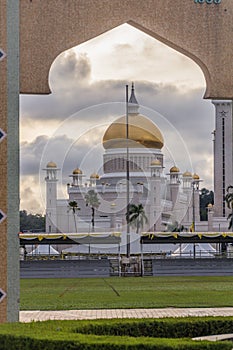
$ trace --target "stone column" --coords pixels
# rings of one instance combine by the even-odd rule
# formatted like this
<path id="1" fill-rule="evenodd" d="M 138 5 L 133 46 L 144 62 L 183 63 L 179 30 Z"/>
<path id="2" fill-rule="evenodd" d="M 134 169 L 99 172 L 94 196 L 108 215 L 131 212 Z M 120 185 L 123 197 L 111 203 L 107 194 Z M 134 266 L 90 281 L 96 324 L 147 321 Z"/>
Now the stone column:
<path id="1" fill-rule="evenodd" d="M 1 183 L 0 192 L 0 240 L 1 238 L 0 253 L 1 260 L 0 269 L 0 288 L 6 293 L 6 297 L 0 302 L 0 322 L 13 322 L 18 321 L 19 313 L 19 244 L 18 240 L 19 224 L 19 120 L 18 115 L 19 111 L 19 107 L 18 103 L 19 99 L 19 1 L 1 0 L 0 5 L 0 78 L 1 76 L 0 85 L 0 179 Z"/>
<path id="2" fill-rule="evenodd" d="M 232 135 L 233 133 L 232 126 L 233 128 L 232 121 L 233 116 L 232 113 L 232 100 L 213 100 L 212 102 L 215 107 L 215 121 L 214 144 L 214 205 L 215 209 L 214 212 L 214 216 L 219 217 L 227 217 L 230 211 L 228 211 L 225 201 L 226 190 L 228 186 L 233 184 L 233 153 L 232 149 L 233 139 Z"/>

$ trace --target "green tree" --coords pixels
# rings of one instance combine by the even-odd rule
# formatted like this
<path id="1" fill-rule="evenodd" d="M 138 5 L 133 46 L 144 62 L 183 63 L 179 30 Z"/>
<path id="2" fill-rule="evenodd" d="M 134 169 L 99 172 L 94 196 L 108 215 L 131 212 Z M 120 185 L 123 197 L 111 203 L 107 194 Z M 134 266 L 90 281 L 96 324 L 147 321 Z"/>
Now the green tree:
<path id="1" fill-rule="evenodd" d="M 92 228 L 92 232 L 94 232 L 95 226 L 95 210 L 98 209 L 98 208 L 100 204 L 97 194 L 94 190 L 89 190 L 87 194 L 85 196 L 86 206 L 90 206 L 91 210 L 91 218 Z"/>
<path id="2" fill-rule="evenodd" d="M 233 227 L 233 186 L 231 185 L 230 184 L 227 188 L 227 193 L 225 197 L 225 202 L 226 200 L 227 206 L 230 210 L 231 208 L 231 213 L 229 214 L 227 219 L 229 220 L 229 224 L 228 229 L 232 229 Z"/>
<path id="3" fill-rule="evenodd" d="M 129 207 L 129 211 L 130 212 L 126 213 L 126 220 L 131 226 L 136 228 L 136 233 L 139 233 L 140 227 L 141 229 L 144 225 L 144 224 L 148 222 L 147 216 L 146 216 L 144 208 L 142 204 L 137 205 L 133 204 L 130 204 Z"/>
<path id="4" fill-rule="evenodd" d="M 22 232 L 27 231 L 36 232 L 45 232 L 45 216 L 43 216 L 40 214 L 35 214 L 27 213 L 27 211 L 26 210 L 22 210 L 21 212 L 20 210 L 20 231 Z"/>
<path id="5" fill-rule="evenodd" d="M 205 221 L 208 220 L 207 209 L 208 204 L 214 204 L 214 195 L 213 191 L 209 191 L 208 189 L 204 188 L 203 187 L 200 191 L 200 217 L 201 221 Z"/>
<path id="6" fill-rule="evenodd" d="M 75 215 L 78 210 L 80 210 L 80 209 L 76 201 L 74 200 L 75 201 L 70 201 L 68 204 L 69 210 L 71 210 L 73 214 L 75 227 L 76 232 L 77 232 L 77 228 L 76 215 Z"/>

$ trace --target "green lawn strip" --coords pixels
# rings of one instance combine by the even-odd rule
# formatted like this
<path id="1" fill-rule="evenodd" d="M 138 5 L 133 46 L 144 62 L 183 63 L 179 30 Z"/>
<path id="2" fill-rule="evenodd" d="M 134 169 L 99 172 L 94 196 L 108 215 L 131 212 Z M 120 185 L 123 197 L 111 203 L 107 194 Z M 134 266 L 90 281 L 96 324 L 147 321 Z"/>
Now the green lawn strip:
<path id="1" fill-rule="evenodd" d="M 167 339 L 143 337 L 113 336 L 109 336 L 105 335 L 101 336 L 75 333 L 74 330 L 77 329 L 77 324 L 83 325 L 89 322 L 69 321 L 47 321 L 45 322 L 35 322 L 27 324 L 17 323 L 19 324 L 4 324 L 0 325 L 0 349 L 4 350 L 8 348 L 3 347 L 4 339 L 9 340 L 4 343 L 7 345 L 11 344 L 13 347 L 17 342 L 17 350 L 59 349 L 111 349 L 183 349 L 232 349 L 232 343 L 228 342 L 221 343 L 203 342 L 195 342 L 188 339 Z"/>
<path id="2" fill-rule="evenodd" d="M 119 278 L 115 277 L 106 279 L 98 278 L 89 279 L 87 278 L 65 279 L 21 279 L 21 310 L 51 310 L 74 309 L 136 308 L 188 307 L 228 307 L 233 306 L 233 276 L 209 277 L 159 277 L 129 278 Z"/>

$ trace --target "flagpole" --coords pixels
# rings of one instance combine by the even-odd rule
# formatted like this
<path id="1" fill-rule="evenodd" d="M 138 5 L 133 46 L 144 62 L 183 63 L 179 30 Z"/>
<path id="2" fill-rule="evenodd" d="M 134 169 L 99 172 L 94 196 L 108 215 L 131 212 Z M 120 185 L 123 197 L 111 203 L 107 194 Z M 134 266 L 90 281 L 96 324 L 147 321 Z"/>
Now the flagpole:
<path id="1" fill-rule="evenodd" d="M 193 181 L 192 184 L 192 212 L 193 210 L 192 217 L 192 232 L 195 232 L 195 181 Z"/>
<path id="2" fill-rule="evenodd" d="M 127 215 L 126 214 L 127 219 L 127 233 L 126 237 L 127 249 L 127 257 L 130 258 L 130 231 L 129 212 L 129 147 L 128 143 L 129 137 L 129 132 L 128 113 L 128 85 L 126 85 L 126 193 L 127 191 L 126 195 Z"/>

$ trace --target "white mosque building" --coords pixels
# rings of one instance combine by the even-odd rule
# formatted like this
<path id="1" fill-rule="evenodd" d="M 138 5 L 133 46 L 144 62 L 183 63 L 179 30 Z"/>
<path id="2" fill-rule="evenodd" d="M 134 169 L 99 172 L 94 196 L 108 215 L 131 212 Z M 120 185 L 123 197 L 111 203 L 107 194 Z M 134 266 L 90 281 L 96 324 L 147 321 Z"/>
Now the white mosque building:
<path id="1" fill-rule="evenodd" d="M 133 84 L 128 105 L 128 142 L 126 135 L 126 116 L 120 117 L 107 128 L 103 137 L 104 152 L 103 157 L 103 176 L 93 172 L 88 178 L 83 173 L 82 169 L 77 168 L 73 170 L 70 176 L 71 180 L 67 187 L 67 199 L 57 199 L 57 192 L 58 174 L 59 169 L 55 163 L 50 161 L 45 168 L 46 174 L 46 232 L 50 233 L 57 232 L 69 233 L 74 232 L 91 232 L 91 208 L 87 206 L 85 196 L 91 189 L 98 195 L 99 205 L 95 212 L 95 232 L 112 231 L 126 231 L 127 188 L 126 183 L 127 152 L 129 161 L 129 174 L 130 182 L 128 194 L 130 203 L 143 205 L 148 221 L 143 227 L 143 231 L 165 231 L 169 224 L 183 225 L 188 231 L 194 220 L 196 228 L 201 225 L 199 213 L 199 176 L 188 171 L 183 172 L 175 165 L 170 169 L 169 174 L 164 174 L 164 157 L 163 153 L 164 139 L 162 133 L 152 121 L 139 113 L 139 106 L 135 96 Z M 74 214 L 69 208 L 70 201 L 76 201 L 80 209 Z"/>
<path id="2" fill-rule="evenodd" d="M 49 162 L 45 168 L 46 174 L 45 180 L 46 184 L 46 233 L 60 232 L 65 233 L 85 233 L 94 231 L 91 224 L 91 207 L 87 206 L 85 197 L 91 189 L 98 197 L 99 205 L 95 212 L 95 232 L 127 232 L 126 214 L 128 198 L 130 203 L 143 205 L 148 221 L 143 228 L 143 232 L 165 231 L 174 223 L 184 227 L 188 232 L 191 228 L 197 231 L 228 231 L 227 215 L 229 211 L 225 206 L 224 196 L 227 186 L 232 183 L 232 148 L 226 147 L 232 139 L 232 101 L 213 101 L 216 107 L 216 126 L 214 144 L 214 160 L 215 206 L 208 205 L 208 222 L 200 221 L 199 206 L 199 184 L 201 180 L 198 175 L 186 170 L 182 172 L 177 165 L 172 166 L 168 174 L 164 174 L 164 157 L 163 152 L 164 138 L 158 127 L 149 119 L 139 113 L 139 105 L 135 96 L 133 84 L 128 105 L 128 116 L 122 116 L 112 123 L 104 133 L 102 144 L 104 149 L 103 160 L 103 172 L 102 176 L 96 173 L 86 176 L 80 168 L 75 168 L 70 175 L 70 180 L 67 186 L 67 199 L 57 199 L 58 173 L 59 169 L 53 161 Z M 76 202 L 80 210 L 73 212 L 69 208 L 69 204 L 72 200 Z M 127 192 L 126 177 L 128 162 L 130 184 Z M 126 134 L 126 120 L 128 120 L 128 140 Z"/>

